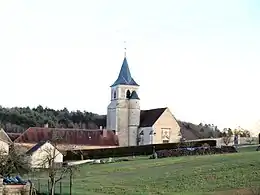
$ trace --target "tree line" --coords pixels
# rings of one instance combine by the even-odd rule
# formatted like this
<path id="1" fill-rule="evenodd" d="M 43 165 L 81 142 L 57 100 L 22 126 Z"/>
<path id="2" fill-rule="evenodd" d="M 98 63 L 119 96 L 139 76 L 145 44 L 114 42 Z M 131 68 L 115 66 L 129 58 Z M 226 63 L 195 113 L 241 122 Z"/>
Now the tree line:
<path id="1" fill-rule="evenodd" d="M 106 127 L 106 115 L 99 115 L 91 112 L 83 111 L 70 111 L 66 108 L 59 110 L 52 109 L 46 107 L 44 108 L 40 105 L 34 108 L 26 107 L 14 107 L 10 108 L 0 107 L 0 127 L 4 129 L 6 132 L 15 133 L 21 133 L 30 127 L 42 127 L 46 124 L 52 128 L 63 128 L 86 129 L 97 129 L 101 126 Z M 178 122 L 181 128 L 185 128 L 199 134 L 204 138 L 217 137 L 222 137 L 226 135 L 231 133 L 238 134 L 243 137 L 250 135 L 250 132 L 241 128 L 233 131 L 229 128 L 221 130 L 214 124 L 201 124 L 197 125 L 189 122 L 179 121 Z"/>
<path id="2" fill-rule="evenodd" d="M 32 127 L 42 127 L 46 124 L 52 128 L 64 128 L 87 129 L 96 129 L 100 126 L 104 126 L 106 118 L 105 116 L 96 114 L 91 112 L 70 111 L 66 108 L 60 110 L 56 110 L 49 108 L 44 108 L 40 105 L 35 108 L 25 107 L 19 107 L 5 108 L 0 106 L 0 122 L 1 128 L 4 128 L 6 132 L 19 133 L 24 132 L 27 128 Z"/>

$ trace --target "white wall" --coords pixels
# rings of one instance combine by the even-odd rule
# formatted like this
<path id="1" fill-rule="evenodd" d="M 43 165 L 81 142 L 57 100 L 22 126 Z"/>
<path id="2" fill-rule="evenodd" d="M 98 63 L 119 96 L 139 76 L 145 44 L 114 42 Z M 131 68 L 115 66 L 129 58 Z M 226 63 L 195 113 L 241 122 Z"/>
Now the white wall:
<path id="1" fill-rule="evenodd" d="M 0 149 L 1 153 L 9 154 L 9 144 L 4 141 L 0 140 Z"/>
<path id="2" fill-rule="evenodd" d="M 56 163 L 62 163 L 63 161 L 63 155 L 52 145 L 48 142 L 47 142 L 43 145 L 36 151 L 31 155 L 31 167 L 34 168 L 48 168 L 49 166 L 47 159 L 51 157 L 55 156 L 54 161 Z M 55 149 L 55 153 L 54 151 Z"/>
<path id="3" fill-rule="evenodd" d="M 153 129 L 152 127 L 143 127 L 139 129 L 139 132 L 143 131 L 143 135 L 141 136 L 140 137 L 140 144 L 138 145 L 146 145 L 153 144 L 155 140 L 154 139 L 154 135 L 150 135 L 150 132 L 154 130 Z"/>
<path id="4" fill-rule="evenodd" d="M 168 140 L 170 144 L 171 143 L 178 143 L 181 137 L 180 131 L 180 127 L 178 123 L 173 115 L 169 109 L 168 107 L 157 120 L 153 126 L 154 129 L 156 133 L 154 142 L 155 144 L 159 144 L 163 143 L 163 140 Z M 169 139 L 164 139 L 163 136 L 163 132 L 168 130 L 169 132 Z"/>
<path id="5" fill-rule="evenodd" d="M 189 140 L 187 141 L 195 141 L 210 140 L 216 140 L 216 146 L 219 147 L 227 145 L 224 142 L 223 138 L 205 138 L 205 139 Z M 248 141 L 253 138 L 238 137 L 238 145 L 241 144 L 247 144 L 251 143 Z M 234 136 L 232 136 L 228 145 L 231 146 L 235 145 L 234 144 Z M 254 140 L 256 140 L 255 138 Z"/>

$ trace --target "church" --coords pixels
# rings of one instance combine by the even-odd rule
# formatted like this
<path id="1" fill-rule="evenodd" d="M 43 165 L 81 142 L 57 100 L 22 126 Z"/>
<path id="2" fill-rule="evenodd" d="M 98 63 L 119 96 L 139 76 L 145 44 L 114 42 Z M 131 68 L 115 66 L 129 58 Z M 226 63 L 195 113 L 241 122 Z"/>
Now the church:
<path id="1" fill-rule="evenodd" d="M 118 77 L 111 86 L 111 95 L 110 102 L 107 108 L 107 114 L 106 119 L 102 117 L 102 122 L 96 125 L 96 129 L 76 129 L 54 128 L 49 128 L 48 124 L 43 127 L 30 127 L 20 135 L 15 137 L 12 141 L 17 145 L 29 149 L 40 143 L 52 140 L 54 136 L 63 138 L 56 147 L 61 151 L 106 148 L 120 147 L 155 144 L 170 143 L 179 142 L 182 137 L 186 139 L 196 139 L 195 134 L 190 130 L 181 129 L 177 121 L 168 107 L 145 110 L 141 110 L 140 105 L 140 100 L 138 91 L 139 86 L 132 76 L 129 67 L 126 56 L 125 55 Z M 97 129 L 98 126 L 102 126 L 102 128 Z"/>
<path id="2" fill-rule="evenodd" d="M 140 110 L 140 99 L 138 93 L 139 85 L 134 79 L 131 74 L 126 56 L 125 56 L 117 79 L 115 81 L 111 86 L 111 100 L 108 106 L 107 110 L 107 114 L 106 129 L 114 131 L 118 138 L 119 142 L 119 146 L 131 146 L 151 144 L 171 143 L 175 142 L 179 142 L 181 137 L 180 127 L 177 121 L 174 116 L 171 112 L 168 107 L 163 108 L 159 108 L 147 110 Z"/>

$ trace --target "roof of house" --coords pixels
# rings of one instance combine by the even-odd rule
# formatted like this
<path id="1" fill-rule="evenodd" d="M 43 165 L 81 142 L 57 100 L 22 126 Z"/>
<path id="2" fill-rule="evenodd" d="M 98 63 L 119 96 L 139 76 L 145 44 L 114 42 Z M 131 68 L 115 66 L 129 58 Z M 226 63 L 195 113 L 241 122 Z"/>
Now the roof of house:
<path id="1" fill-rule="evenodd" d="M 180 128 L 181 133 L 183 138 L 185 138 L 186 140 L 190 140 L 201 139 L 205 137 L 200 133 L 200 132 L 196 130 L 196 125 L 194 125 L 192 126 L 191 124 L 179 121 L 178 121 Z"/>
<path id="2" fill-rule="evenodd" d="M 118 144 L 118 139 L 114 132 L 109 130 L 103 130 L 97 129 L 97 130 L 75 129 L 52 128 L 31 127 L 28 129 L 13 142 L 18 143 L 37 143 L 45 141 L 51 141 L 58 138 L 60 140 L 57 140 L 58 144 L 82 145 L 105 146 L 117 146 Z"/>
<path id="3" fill-rule="evenodd" d="M 22 133 L 7 133 L 7 134 L 11 140 L 12 141 L 13 141 L 19 137 Z"/>
<path id="4" fill-rule="evenodd" d="M 121 67 L 120 72 L 117 79 L 111 86 L 112 87 L 118 85 L 132 85 L 139 86 L 132 77 L 130 71 L 126 57 L 125 57 L 123 61 L 123 63 Z"/>
<path id="5" fill-rule="evenodd" d="M 28 155 L 30 155 L 36 151 L 40 148 L 42 147 L 40 146 L 42 146 L 48 141 L 44 141 L 40 142 L 36 144 L 25 153 Z"/>
<path id="6" fill-rule="evenodd" d="M 154 125 L 154 124 L 162 114 L 167 108 L 166 106 L 165 108 L 161 108 L 146 110 L 141 110 L 140 117 L 140 127 L 150 127 Z"/>
<path id="7" fill-rule="evenodd" d="M 12 141 L 10 138 L 4 130 L 5 129 L 0 128 L 0 140 L 1 140 L 7 143 L 11 143 Z"/>

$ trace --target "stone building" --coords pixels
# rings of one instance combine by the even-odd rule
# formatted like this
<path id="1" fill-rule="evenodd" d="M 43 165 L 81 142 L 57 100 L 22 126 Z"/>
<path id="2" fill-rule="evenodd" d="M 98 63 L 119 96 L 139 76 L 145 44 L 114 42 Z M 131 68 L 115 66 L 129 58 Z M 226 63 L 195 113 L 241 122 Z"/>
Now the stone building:
<path id="1" fill-rule="evenodd" d="M 107 110 L 107 121 L 106 128 L 115 132 L 118 137 L 119 142 L 119 146 L 131 146 L 147 144 L 155 144 L 177 142 L 180 140 L 181 135 L 180 131 L 180 127 L 177 121 L 173 115 L 168 108 L 160 108 L 149 110 L 141 111 L 140 106 L 140 99 L 138 93 L 139 86 L 132 76 L 130 71 L 126 57 L 125 57 L 119 73 L 118 77 L 115 82 L 111 86 L 111 100 Z"/>

